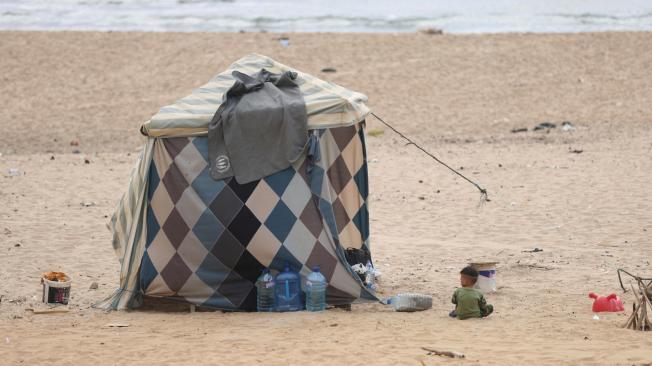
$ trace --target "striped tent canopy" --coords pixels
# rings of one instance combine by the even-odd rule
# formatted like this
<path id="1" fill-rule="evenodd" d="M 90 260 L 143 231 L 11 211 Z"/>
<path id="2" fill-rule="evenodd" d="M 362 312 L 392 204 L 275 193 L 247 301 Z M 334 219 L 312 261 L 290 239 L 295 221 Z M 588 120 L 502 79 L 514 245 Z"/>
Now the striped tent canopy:
<path id="1" fill-rule="evenodd" d="M 295 70 L 268 57 L 256 54 L 250 54 L 234 63 L 225 71 L 216 76 L 206 84 L 195 90 L 189 95 L 162 109 L 141 127 L 141 133 L 151 137 L 203 136 L 207 134 L 208 125 L 222 101 L 224 95 L 234 82 L 233 71 L 239 71 L 246 74 L 251 75 L 264 68 L 273 73 L 281 73 L 287 71 L 294 71 L 298 73 L 297 82 L 303 95 L 307 109 L 309 129 L 318 129 L 350 126 L 364 119 L 371 111 L 364 105 L 368 98 L 360 93 L 354 92 L 332 83 L 324 81 L 308 74 Z"/>

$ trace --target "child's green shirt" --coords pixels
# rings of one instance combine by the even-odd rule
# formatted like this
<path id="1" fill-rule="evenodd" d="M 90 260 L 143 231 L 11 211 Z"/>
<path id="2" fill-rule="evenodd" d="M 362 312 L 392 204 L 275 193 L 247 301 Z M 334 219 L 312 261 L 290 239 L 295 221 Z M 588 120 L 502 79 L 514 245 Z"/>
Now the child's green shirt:
<path id="1" fill-rule="evenodd" d="M 456 305 L 456 311 L 458 319 L 465 319 L 475 317 L 479 318 L 486 315 L 487 311 L 487 303 L 482 293 L 474 288 L 468 288 L 462 287 L 456 289 L 452 298 L 452 303 Z"/>

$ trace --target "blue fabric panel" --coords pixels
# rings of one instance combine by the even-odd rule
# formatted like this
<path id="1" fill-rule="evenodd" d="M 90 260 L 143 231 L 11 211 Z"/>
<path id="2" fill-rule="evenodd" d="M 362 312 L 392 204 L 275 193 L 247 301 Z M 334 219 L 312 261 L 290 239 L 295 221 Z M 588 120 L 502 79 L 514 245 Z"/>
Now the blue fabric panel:
<path id="1" fill-rule="evenodd" d="M 368 176 L 367 165 L 366 160 L 362 166 L 354 176 L 353 178 L 358 188 L 360 194 L 366 202 L 369 193 L 368 190 Z"/>
<path id="2" fill-rule="evenodd" d="M 264 178 L 265 181 L 279 197 L 282 196 L 296 172 L 292 167 L 287 168 L 287 169 Z"/>
<path id="3" fill-rule="evenodd" d="M 202 281 L 212 288 L 217 289 L 227 277 L 230 271 L 230 269 L 220 262 L 214 255 L 209 253 L 206 256 L 204 260 L 195 273 Z"/>
<path id="4" fill-rule="evenodd" d="M 207 208 L 200 217 L 192 230 L 195 235 L 209 251 L 211 250 L 224 230 L 224 226 L 213 214 L 210 209 Z"/>
<path id="5" fill-rule="evenodd" d="M 364 241 L 367 241 L 369 237 L 369 216 L 367 208 L 367 204 L 365 203 L 358 212 L 352 220 L 360 232 Z"/>
<path id="6" fill-rule="evenodd" d="M 268 268 L 278 271 L 283 271 L 285 267 L 286 261 L 294 271 L 300 271 L 303 265 L 299 260 L 290 253 L 288 249 L 283 246 L 281 246 L 276 255 L 270 264 Z"/>
<path id="7" fill-rule="evenodd" d="M 158 273 L 156 270 L 147 253 L 146 250 L 142 259 L 140 271 L 140 287 L 143 291 L 147 289 Z"/>
<path id="8" fill-rule="evenodd" d="M 211 177 L 209 169 L 205 168 L 195 179 L 192 183 L 191 186 L 206 205 L 209 205 L 222 190 L 226 184 L 224 180 L 216 181 Z"/>
<path id="9" fill-rule="evenodd" d="M 146 213 L 147 217 L 146 219 L 147 225 L 147 231 L 146 248 L 148 248 L 152 242 L 159 231 L 160 230 L 160 226 L 156 218 L 150 205 L 148 205 Z"/>
<path id="10" fill-rule="evenodd" d="M 287 237 L 297 219 L 296 217 L 283 201 L 279 201 L 274 208 L 265 222 L 265 226 L 275 235 L 280 242 L 283 242 Z"/>
<path id="11" fill-rule="evenodd" d="M 152 162 L 150 165 L 148 183 L 148 202 L 150 202 L 154 193 L 158 186 L 160 182 L 160 178 L 154 163 Z"/>

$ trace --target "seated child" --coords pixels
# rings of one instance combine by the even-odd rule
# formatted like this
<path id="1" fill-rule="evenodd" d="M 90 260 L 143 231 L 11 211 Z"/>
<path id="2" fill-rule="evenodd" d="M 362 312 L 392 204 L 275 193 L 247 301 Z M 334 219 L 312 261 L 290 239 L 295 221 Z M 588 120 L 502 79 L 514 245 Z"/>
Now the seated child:
<path id="1" fill-rule="evenodd" d="M 471 318 L 476 318 L 485 317 L 493 312 L 493 306 L 487 304 L 483 295 L 479 290 L 472 288 L 478 279 L 478 271 L 472 267 L 466 266 L 460 273 L 461 276 L 460 281 L 462 287 L 456 289 L 452 297 L 452 303 L 456 305 L 456 309 L 448 314 L 452 317 L 456 317 L 461 320 Z"/>

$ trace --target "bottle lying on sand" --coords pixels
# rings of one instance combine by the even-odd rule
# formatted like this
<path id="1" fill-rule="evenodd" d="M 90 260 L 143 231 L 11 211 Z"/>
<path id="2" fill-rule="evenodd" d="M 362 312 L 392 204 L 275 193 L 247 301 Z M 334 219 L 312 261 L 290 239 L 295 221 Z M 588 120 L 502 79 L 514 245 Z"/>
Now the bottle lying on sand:
<path id="1" fill-rule="evenodd" d="M 421 311 L 429 309 L 432 307 L 432 297 L 428 295 L 421 294 L 415 293 L 403 293 L 392 297 L 387 300 L 387 304 L 391 304 L 396 311 L 403 312 L 408 312 Z"/>

